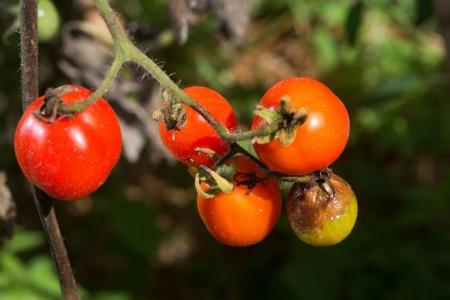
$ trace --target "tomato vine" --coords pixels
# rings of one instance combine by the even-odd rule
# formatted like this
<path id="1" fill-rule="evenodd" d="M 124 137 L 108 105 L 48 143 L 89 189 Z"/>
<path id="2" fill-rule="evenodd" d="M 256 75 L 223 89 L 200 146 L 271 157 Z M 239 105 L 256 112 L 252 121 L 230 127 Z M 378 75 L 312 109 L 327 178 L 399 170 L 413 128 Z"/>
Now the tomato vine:
<path id="1" fill-rule="evenodd" d="M 298 236 L 311 244 L 323 245 L 337 243 L 349 234 L 356 219 L 356 199 L 349 185 L 337 183 L 328 167 L 342 152 L 347 142 L 349 130 L 348 114 L 342 103 L 331 91 L 318 81 L 302 78 L 295 78 L 282 81 L 270 89 L 257 107 L 251 130 L 243 131 L 236 129 L 236 119 L 228 125 L 202 103 L 185 90 L 181 90 L 175 82 L 149 57 L 132 43 L 107 0 L 95 0 L 97 9 L 109 29 L 113 41 L 112 62 L 102 82 L 92 94 L 86 92 L 86 98 L 68 102 L 64 100 L 64 94 L 55 89 L 39 99 L 41 104 L 33 104 L 34 116 L 27 111 L 24 117 L 33 117 L 50 123 L 59 121 L 59 117 L 76 118 L 76 114 L 83 114 L 105 94 L 125 63 L 133 63 L 141 67 L 159 83 L 163 90 L 163 106 L 155 115 L 161 123 L 163 141 L 169 149 L 173 151 L 169 132 L 174 129 L 166 124 L 173 124 L 181 135 L 182 126 L 176 123 L 190 118 L 180 114 L 186 105 L 200 115 L 208 124 L 196 123 L 196 130 L 203 132 L 213 129 L 225 146 L 218 151 L 201 145 L 183 156 L 177 158 L 196 170 L 195 183 L 198 193 L 197 203 L 200 215 L 208 229 L 215 238 L 228 245 L 247 246 L 258 242 L 267 236 L 280 215 L 281 193 L 276 181 L 296 182 L 289 198 L 289 212 L 291 225 Z M 48 236 L 59 275 L 64 299 L 79 299 L 76 285 L 50 198 L 37 196 L 34 191 L 34 199 Z M 22 86 L 25 109 L 37 95 L 36 1 L 22 1 Z M 330 205 L 339 200 L 336 194 L 342 194 L 355 203 L 345 229 L 337 239 L 330 238 L 316 243 L 317 235 L 316 228 L 321 228 L 323 222 L 333 221 L 336 216 Z M 107 166 L 93 188 L 81 191 L 75 196 L 65 191 L 67 178 L 51 178 L 62 186 L 63 192 L 53 190 L 39 184 L 47 193 L 68 200 L 78 199 L 92 192 L 105 180 L 118 158 L 118 153 L 112 163 Z M 28 150 L 15 148 L 19 163 L 27 176 L 33 183 L 45 170 L 27 170 L 20 158 L 29 157 Z M 257 143 L 256 150 L 261 160 L 244 149 L 238 141 L 250 140 Z M 209 94 L 222 109 L 228 104 L 219 94 L 207 88 L 197 88 Z M 198 151 L 216 160 L 200 159 L 192 151 Z M 44 160 L 40 157 L 32 157 L 33 165 Z M 164 105 L 169 113 L 162 117 Z M 220 215 L 221 210 L 227 210 L 226 217 Z M 15 134 L 20 132 L 21 121 Z M 317 128 L 321 130 L 320 134 L 314 133 Z M 52 151 L 60 154 L 68 151 Z M 320 195 L 320 204 L 315 203 Z M 230 115 L 234 115 L 229 105 Z M 332 234 L 334 228 L 327 230 Z M 304 231 L 308 229 L 306 239 Z"/>

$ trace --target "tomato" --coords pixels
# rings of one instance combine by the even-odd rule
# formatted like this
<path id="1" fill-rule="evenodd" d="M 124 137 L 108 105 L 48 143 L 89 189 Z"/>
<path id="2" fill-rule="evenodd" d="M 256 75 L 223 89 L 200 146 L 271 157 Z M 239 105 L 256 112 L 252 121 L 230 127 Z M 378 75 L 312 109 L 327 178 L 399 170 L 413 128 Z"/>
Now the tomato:
<path id="1" fill-rule="evenodd" d="M 38 5 L 38 35 L 39 41 L 44 41 L 44 42 L 49 40 L 55 36 L 59 28 L 60 24 L 60 17 L 58 12 L 53 3 L 49 0 L 39 0 Z"/>
<path id="2" fill-rule="evenodd" d="M 246 176 L 235 176 L 234 185 L 234 190 L 229 193 L 219 193 L 212 198 L 206 199 L 199 195 L 197 197 L 197 205 L 200 216 L 210 233 L 219 241 L 227 245 L 234 246 L 248 246 L 257 243 L 263 239 L 269 234 L 280 215 L 281 203 L 281 193 L 277 184 L 274 180 L 267 178 L 261 169 L 252 161 L 248 157 L 242 156 L 235 156 L 231 161 L 237 164 L 236 174 L 253 174 L 263 180 L 259 182 L 252 188 L 242 184 L 238 185 Z"/>
<path id="3" fill-rule="evenodd" d="M 118 119 L 107 101 L 101 98 L 82 112 L 71 117 L 61 117 L 52 123 L 43 122 L 32 113 L 40 107 L 44 100 L 44 96 L 36 99 L 27 109 L 21 118 L 15 132 L 14 146 L 16 157 L 21 168 L 28 180 L 53 197 L 62 200 L 76 200 L 87 196 L 96 190 L 106 180 L 119 158 L 121 151 L 121 134 Z M 92 92 L 80 86 L 65 86 L 66 91 L 61 95 L 62 102 L 69 104 L 86 99 Z"/>
<path id="4" fill-rule="evenodd" d="M 212 150 L 219 155 L 223 155 L 229 148 L 228 144 L 222 139 L 208 122 L 199 114 L 189 106 L 184 105 L 186 116 L 184 127 L 179 130 L 168 130 L 162 119 L 159 124 L 160 136 L 163 143 L 175 156 L 181 163 L 197 166 L 201 165 L 210 166 L 214 163 L 213 159 L 205 153 L 196 150 L 200 148 L 207 148 Z M 215 118 L 222 124 L 232 132 L 237 128 L 237 121 L 233 109 L 227 100 L 218 93 L 210 88 L 198 86 L 183 89 L 184 92 L 200 104 Z"/>
<path id="5" fill-rule="evenodd" d="M 311 188 L 305 189 L 301 184 L 297 184 L 292 187 L 289 193 L 286 205 L 288 219 L 291 226 L 295 233 L 302 241 L 315 246 L 324 246 L 337 244 L 350 234 L 355 224 L 357 216 L 357 202 L 356 197 L 349 184 L 339 176 L 333 175 L 330 181 L 335 193 L 334 197 L 330 199 L 328 194 L 321 188 L 317 185 Z"/>
<path id="6" fill-rule="evenodd" d="M 304 108 L 309 112 L 305 123 L 296 129 L 296 136 L 290 145 L 284 147 L 277 138 L 265 144 L 254 143 L 254 148 L 261 160 L 270 168 L 281 173 L 293 175 L 303 175 L 326 167 L 333 163 L 340 155 L 344 149 L 349 135 L 350 122 L 346 108 L 336 95 L 324 85 L 316 80 L 308 78 L 292 78 L 278 82 L 268 90 L 260 101 L 261 106 L 268 108 L 279 108 L 281 98 L 286 95 L 290 98 L 292 107 L 296 109 Z M 252 121 L 252 130 L 258 129 L 267 123 L 261 118 L 256 115 Z"/>

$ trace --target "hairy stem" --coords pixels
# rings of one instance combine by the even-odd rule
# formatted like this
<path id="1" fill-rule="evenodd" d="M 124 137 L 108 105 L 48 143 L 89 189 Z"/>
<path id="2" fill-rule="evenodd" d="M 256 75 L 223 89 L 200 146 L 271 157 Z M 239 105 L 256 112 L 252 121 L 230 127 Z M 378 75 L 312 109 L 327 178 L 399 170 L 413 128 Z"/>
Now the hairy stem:
<path id="1" fill-rule="evenodd" d="M 104 95 L 111 84 L 114 80 L 121 68 L 124 62 L 123 57 L 115 55 L 112 64 L 99 87 L 85 100 L 83 101 L 76 102 L 70 105 L 62 105 L 59 109 L 60 112 L 67 114 L 79 113 L 83 111 L 92 104 L 99 98 L 100 98 Z"/>
<path id="2" fill-rule="evenodd" d="M 162 69 L 157 66 L 150 58 L 143 53 L 137 48 L 134 48 L 131 55 L 133 61 L 142 67 L 156 79 L 164 88 L 169 94 L 175 98 L 176 102 L 182 103 L 188 105 L 198 112 L 204 119 L 210 123 L 210 124 L 223 139 L 230 140 L 231 134 L 227 128 L 220 123 L 201 105 L 191 98 L 178 87 Z"/>
<path id="3" fill-rule="evenodd" d="M 53 204 L 53 200 L 42 192 L 30 184 L 34 202 L 43 227 L 45 231 L 50 248 L 52 257 L 56 267 L 61 288 L 63 300 L 78 300 L 80 299 L 68 256 L 60 230 Z M 20 33 L 21 57 L 22 103 L 24 109 L 38 96 L 38 51 L 37 28 L 37 0 L 22 0 L 20 4 L 21 6 L 21 35 Z"/>

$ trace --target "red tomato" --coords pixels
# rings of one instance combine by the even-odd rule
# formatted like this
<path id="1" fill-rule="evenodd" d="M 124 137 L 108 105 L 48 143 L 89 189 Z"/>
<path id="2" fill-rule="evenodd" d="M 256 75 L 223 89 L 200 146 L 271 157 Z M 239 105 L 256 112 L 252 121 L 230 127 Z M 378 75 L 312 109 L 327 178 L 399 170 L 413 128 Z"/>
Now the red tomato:
<path id="1" fill-rule="evenodd" d="M 282 96 L 289 96 L 292 106 L 297 109 L 306 108 L 309 113 L 306 122 L 297 129 L 295 138 L 289 146 L 283 146 L 277 139 L 265 144 L 255 144 L 254 147 L 261 160 L 270 168 L 281 173 L 293 175 L 303 175 L 326 167 L 333 163 L 340 155 L 344 149 L 348 139 L 350 126 L 348 113 L 344 105 L 334 93 L 319 81 L 309 78 L 292 78 L 278 82 L 267 91 L 259 103 L 263 106 L 269 108 L 278 108 Z M 255 116 L 252 122 L 252 130 L 258 129 L 266 124 L 262 118 Z"/>
<path id="2" fill-rule="evenodd" d="M 238 185 L 238 181 L 234 180 L 234 190 L 229 193 L 219 193 L 213 198 L 206 199 L 199 195 L 197 198 L 197 206 L 201 218 L 211 234 L 219 241 L 227 245 L 234 246 L 248 246 L 257 243 L 263 239 L 269 234 L 280 215 L 281 203 L 281 193 L 277 184 L 274 180 L 267 178 L 250 189 L 245 185 Z M 255 163 L 245 156 L 237 156 L 232 159 L 237 165 L 236 173 L 250 173 L 254 172 L 259 178 L 265 178 L 266 176 L 260 168 Z"/>
<path id="3" fill-rule="evenodd" d="M 159 126 L 161 139 L 164 144 L 175 156 L 180 161 L 185 164 L 201 165 L 210 166 L 214 163 L 213 159 L 204 153 L 196 151 L 197 148 L 208 148 L 214 151 L 219 155 L 223 155 L 229 148 L 228 144 L 223 140 L 219 136 L 210 124 L 199 114 L 189 106 L 184 105 L 186 116 L 185 126 L 179 130 L 167 130 L 163 120 L 160 121 Z M 234 131 L 237 127 L 237 121 L 233 109 L 227 100 L 218 93 L 210 88 L 198 86 L 183 89 L 184 92 L 200 104 L 214 117 L 231 131 Z"/>
<path id="4" fill-rule="evenodd" d="M 21 118 L 15 132 L 14 148 L 18 162 L 27 179 L 53 197 L 62 200 L 76 200 L 87 196 L 93 192 L 106 180 L 119 158 L 121 151 L 121 134 L 118 119 L 107 101 L 101 98 L 84 111 L 71 117 L 62 117 L 50 125 L 36 118 L 33 113 L 44 102 L 44 96 L 36 99 L 27 109 Z M 69 104 L 86 99 L 92 92 L 80 86 L 68 86 L 68 91 L 61 96 L 64 103 Z"/>

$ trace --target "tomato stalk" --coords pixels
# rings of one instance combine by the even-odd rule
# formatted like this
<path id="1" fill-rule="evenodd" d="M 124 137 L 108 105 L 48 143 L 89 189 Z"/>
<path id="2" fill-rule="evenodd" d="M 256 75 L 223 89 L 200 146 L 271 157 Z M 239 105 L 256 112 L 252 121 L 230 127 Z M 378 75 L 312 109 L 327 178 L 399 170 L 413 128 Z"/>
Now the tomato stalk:
<path id="1" fill-rule="evenodd" d="M 68 300 L 78 300 L 80 299 L 68 256 L 60 230 L 53 204 L 53 200 L 42 192 L 30 184 L 33 199 L 43 227 L 46 233 L 52 256 L 58 273 L 63 299 Z M 22 0 L 20 4 L 21 12 L 20 26 L 21 30 L 20 36 L 21 54 L 22 104 L 24 109 L 38 96 L 38 51 L 37 28 L 37 0 Z"/>

